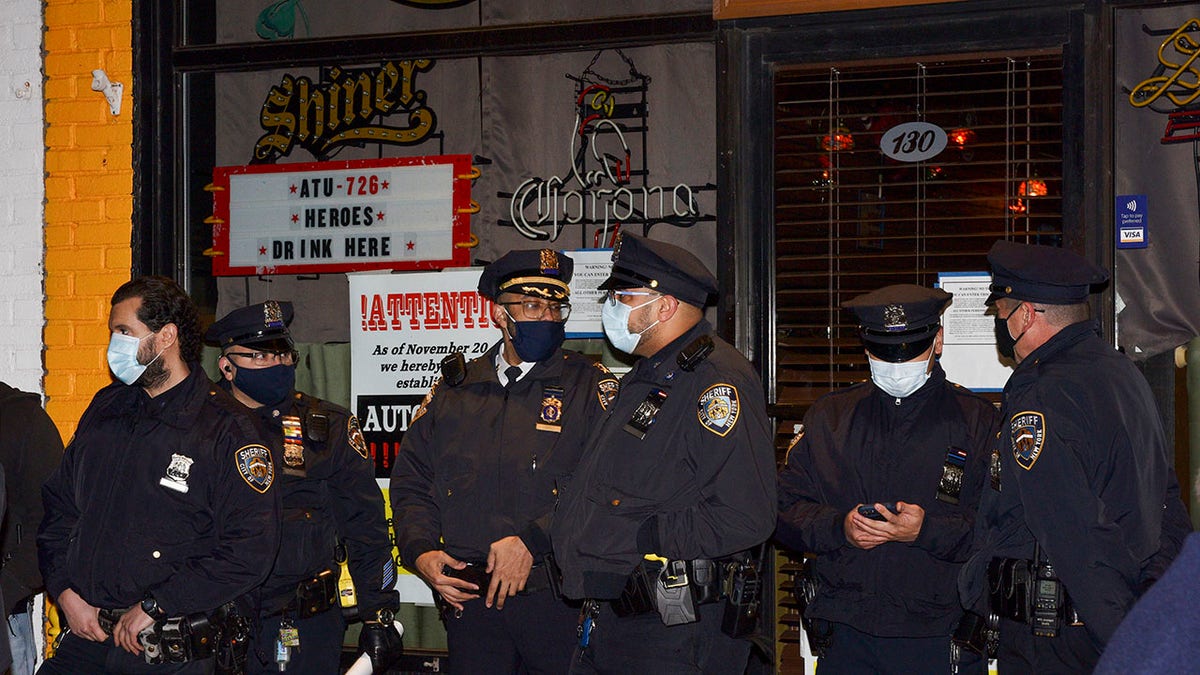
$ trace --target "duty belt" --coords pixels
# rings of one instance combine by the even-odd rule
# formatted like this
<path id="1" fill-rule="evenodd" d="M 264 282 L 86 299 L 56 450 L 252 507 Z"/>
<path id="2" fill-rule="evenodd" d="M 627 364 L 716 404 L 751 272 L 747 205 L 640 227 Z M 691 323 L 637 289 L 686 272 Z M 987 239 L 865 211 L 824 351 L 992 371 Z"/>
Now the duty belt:
<path id="1" fill-rule="evenodd" d="M 658 611 L 656 584 L 665 573 L 667 586 L 686 587 L 697 605 L 715 603 L 723 598 L 724 563 L 709 559 L 658 561 L 643 560 L 630 576 L 620 597 L 612 602 L 614 612 L 621 617 Z"/>
<path id="2" fill-rule="evenodd" d="M 337 576 L 332 569 L 327 569 L 312 577 L 298 583 L 294 591 L 283 608 L 268 615 L 273 616 L 284 615 L 297 617 L 303 619 L 315 616 L 340 605 L 338 601 Z"/>
<path id="3" fill-rule="evenodd" d="M 209 658 L 214 655 L 221 637 L 218 622 L 206 613 L 197 613 L 189 615 L 165 618 L 150 625 L 139 633 L 138 640 L 143 649 L 144 660 L 149 664 L 180 663 Z M 113 634 L 115 626 L 128 609 L 99 609 L 97 622 L 106 633 Z"/>

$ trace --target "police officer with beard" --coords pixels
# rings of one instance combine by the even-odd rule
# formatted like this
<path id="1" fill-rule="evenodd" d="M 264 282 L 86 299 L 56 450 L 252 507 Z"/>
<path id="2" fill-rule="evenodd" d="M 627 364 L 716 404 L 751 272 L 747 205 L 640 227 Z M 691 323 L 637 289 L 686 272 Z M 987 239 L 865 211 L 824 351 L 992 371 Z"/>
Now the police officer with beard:
<path id="1" fill-rule="evenodd" d="M 212 673 L 218 638 L 228 641 L 226 605 L 258 585 L 268 573 L 279 545 L 279 512 L 273 456 L 259 427 L 239 403 L 210 382 L 199 365 L 201 341 L 196 307 L 180 286 L 165 277 L 140 277 L 124 284 L 113 294 L 108 326 L 112 333 L 107 354 L 108 366 L 118 381 L 98 392 L 83 415 L 61 463 L 43 487 L 44 516 L 37 540 L 40 566 L 47 590 L 70 626 L 38 673 Z"/>
<path id="2" fill-rule="evenodd" d="M 997 415 L 990 401 L 948 381 L 937 359 L 942 349 L 941 314 L 952 298 L 947 292 L 904 283 L 883 288 L 842 303 L 857 316 L 870 370 L 870 381 L 825 395 L 806 412 L 802 429 L 793 439 L 779 481 L 779 516 L 776 539 L 796 552 L 814 554 L 807 572 L 816 591 L 805 610 L 805 625 L 822 673 L 951 673 L 951 634 L 962 616 L 956 588 L 957 571 L 968 555 L 976 508 L 986 475 Z M 967 655 L 957 672 L 980 672 L 984 663 L 977 655 Z"/>
<path id="3" fill-rule="evenodd" d="M 449 665 L 451 673 L 565 673 L 571 658 L 578 612 L 560 599 L 549 537 L 550 522 L 560 490 L 580 459 L 588 435 L 617 391 L 616 378 L 600 364 L 561 348 L 569 306 L 572 259 L 551 249 L 512 251 L 484 268 L 478 291 L 493 302 L 490 318 L 501 331 L 501 340 L 482 356 L 465 363 L 460 354 L 443 362 L 442 374 L 409 425 L 393 468 L 390 489 L 398 546 L 404 566 L 420 575 L 436 592 L 448 636 Z"/>
<path id="4" fill-rule="evenodd" d="M 247 669 L 251 673 L 278 672 L 324 675 L 338 671 L 345 625 L 338 590 L 339 562 L 345 559 L 353 584 L 358 618 L 364 621 L 358 646 L 370 655 L 376 672 L 382 672 L 400 656 L 400 637 L 392 621 L 400 599 L 393 587 L 395 574 L 382 497 L 356 416 L 341 407 L 294 390 L 297 356 L 288 327 L 293 317 L 292 302 L 267 301 L 232 311 L 209 328 L 205 339 L 221 348 L 218 364 L 222 385 L 272 432 L 273 450 L 281 464 L 282 543 L 269 578 L 249 601 L 256 624 L 251 635 Z"/>
<path id="5" fill-rule="evenodd" d="M 775 457 L 762 385 L 750 362 L 713 332 L 702 311 L 710 295 L 717 293 L 716 279 L 698 258 L 680 247 L 623 232 L 614 253 L 611 276 L 599 287 L 609 292 L 602 311 L 603 330 L 615 348 L 641 357 L 621 381 L 621 391 L 592 437 L 555 518 L 552 540 L 563 571 L 563 586 L 566 596 L 585 600 L 574 673 L 692 672 L 741 674 L 747 666 L 756 598 L 757 548 L 770 535 L 775 523 Z"/>
<path id="6" fill-rule="evenodd" d="M 999 240 L 987 254 L 993 277 L 988 304 L 994 305 L 998 351 L 1018 363 L 1004 388 L 1000 433 L 993 447 L 990 481 L 980 501 L 974 553 L 959 575 L 963 604 L 982 615 L 998 617 L 998 660 L 1001 672 L 1088 672 L 1095 666 L 1104 645 L 1140 593 L 1153 582 L 1177 552 L 1190 525 L 1179 499 L 1172 448 L 1166 443 L 1153 393 L 1132 362 L 1101 338 L 1087 303 L 1090 290 L 1108 280 L 1107 272 L 1069 250 Z"/>

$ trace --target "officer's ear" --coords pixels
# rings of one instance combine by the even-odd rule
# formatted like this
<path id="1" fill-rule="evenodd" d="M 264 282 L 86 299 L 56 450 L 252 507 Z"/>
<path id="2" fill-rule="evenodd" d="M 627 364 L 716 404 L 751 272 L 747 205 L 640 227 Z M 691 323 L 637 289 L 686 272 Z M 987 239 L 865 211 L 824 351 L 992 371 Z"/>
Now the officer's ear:
<path id="1" fill-rule="evenodd" d="M 222 376 L 225 380 L 232 381 L 234 377 L 233 367 L 229 359 L 224 356 L 220 356 L 217 363 Z"/>
<path id="2" fill-rule="evenodd" d="M 666 294 L 658 301 L 656 310 L 657 320 L 661 323 L 666 323 L 672 319 L 679 310 L 681 306 L 680 302 L 675 296 Z"/>
<path id="3" fill-rule="evenodd" d="M 167 323 L 157 332 L 160 341 L 158 346 L 160 350 L 164 351 L 171 346 L 177 344 L 178 340 L 178 328 L 176 324 L 172 323 Z"/>

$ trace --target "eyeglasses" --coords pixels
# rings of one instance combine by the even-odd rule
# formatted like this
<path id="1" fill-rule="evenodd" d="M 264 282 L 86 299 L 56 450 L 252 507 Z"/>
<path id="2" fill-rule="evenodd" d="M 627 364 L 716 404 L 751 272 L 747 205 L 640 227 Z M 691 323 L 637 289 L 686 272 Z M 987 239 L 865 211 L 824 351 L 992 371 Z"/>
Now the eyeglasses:
<path id="1" fill-rule="evenodd" d="M 255 367 L 265 367 L 278 364 L 289 366 L 295 365 L 298 361 L 298 352 L 294 351 L 282 352 L 257 351 L 249 352 L 226 352 L 223 356 L 230 357 L 237 357 L 247 359 Z"/>
<path id="2" fill-rule="evenodd" d="M 641 291 L 619 290 L 608 290 L 604 296 L 604 300 L 611 305 L 615 305 L 618 297 L 656 296 L 661 296 L 661 293 L 653 291 Z"/>
<path id="3" fill-rule="evenodd" d="M 566 321 L 572 312 L 570 303 L 549 302 L 541 300 L 532 299 L 522 301 L 497 303 L 507 307 L 518 306 L 517 313 L 525 320 L 533 321 L 540 320 L 548 313 L 552 321 Z"/>

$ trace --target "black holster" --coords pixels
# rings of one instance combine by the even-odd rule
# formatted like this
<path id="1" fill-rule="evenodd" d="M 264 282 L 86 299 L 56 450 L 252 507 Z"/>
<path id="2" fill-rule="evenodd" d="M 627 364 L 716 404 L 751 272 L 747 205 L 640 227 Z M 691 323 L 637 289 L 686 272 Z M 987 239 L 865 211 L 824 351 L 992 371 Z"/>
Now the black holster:
<path id="1" fill-rule="evenodd" d="M 296 613 L 300 619 L 312 617 L 338 606 L 337 575 L 331 570 L 325 570 L 314 577 L 298 584 L 293 605 Z"/>

